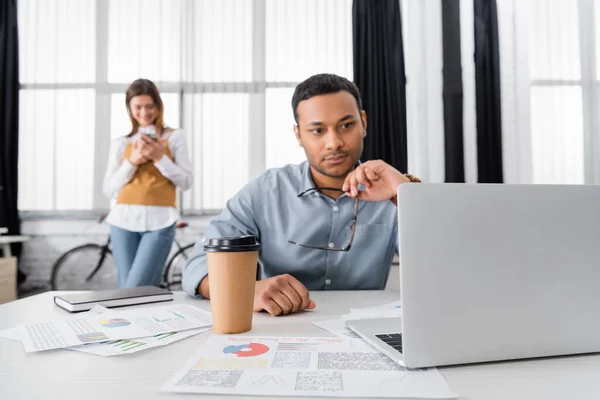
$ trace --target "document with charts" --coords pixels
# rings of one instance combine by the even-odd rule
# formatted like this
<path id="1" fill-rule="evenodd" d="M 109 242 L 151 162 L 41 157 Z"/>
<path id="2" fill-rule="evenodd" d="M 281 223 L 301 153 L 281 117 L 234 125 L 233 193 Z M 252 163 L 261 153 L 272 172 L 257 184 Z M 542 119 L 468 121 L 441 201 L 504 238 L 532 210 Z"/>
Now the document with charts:
<path id="1" fill-rule="evenodd" d="M 125 311 L 113 311 L 100 314 L 82 314 L 81 316 L 16 326 L 26 352 L 34 352 L 60 348 L 65 348 L 85 344 L 124 339 L 139 338 L 199 328 L 208 327 L 212 324 L 210 312 L 188 305 L 177 304 L 170 306 L 139 308 Z"/>
<path id="2" fill-rule="evenodd" d="M 86 344 L 67 348 L 67 349 L 92 354 L 103 356 L 111 356 L 131 354 L 157 347 L 162 347 L 186 338 L 205 332 L 211 328 L 199 328 L 197 329 L 191 329 L 178 332 L 172 332 L 160 334 L 144 338 L 124 339 L 107 341 L 103 342 Z"/>
<path id="3" fill-rule="evenodd" d="M 332 337 L 277 337 L 221 336 L 212 335 L 183 369 L 164 385 L 162 390 L 167 392 L 270 396 L 308 396 L 410 398 L 446 399 L 457 398 L 437 369 L 408 369 L 393 362 L 385 355 L 365 346 L 355 349 L 350 341 Z"/>

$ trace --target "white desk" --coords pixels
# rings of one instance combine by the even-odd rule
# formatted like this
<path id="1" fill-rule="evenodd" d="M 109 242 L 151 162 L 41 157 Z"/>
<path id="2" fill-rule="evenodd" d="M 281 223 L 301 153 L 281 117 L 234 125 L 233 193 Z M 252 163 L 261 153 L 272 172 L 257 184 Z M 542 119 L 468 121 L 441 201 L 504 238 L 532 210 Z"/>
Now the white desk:
<path id="1" fill-rule="evenodd" d="M 18 236 L 14 235 L 16 236 L 0 236 L 0 249 L 2 249 L 4 258 L 5 257 L 10 257 L 12 254 L 10 244 L 14 243 L 25 242 L 27 241 L 31 238 L 27 236 Z"/>
<path id="2" fill-rule="evenodd" d="M 184 400 L 194 398 L 226 400 L 230 396 L 164 394 L 157 391 L 173 374 L 181 369 L 186 361 L 206 339 L 209 332 L 169 345 L 125 356 L 103 357 L 78 352 L 63 350 L 40 353 L 26 354 L 20 343 L 0 338 L 0 399 L 83 399 L 88 400 L 149 399 L 175 399 Z M 445 368 L 439 370 L 460 398 L 472 400 L 600 399 L 600 354 L 527 361 L 518 361 Z M 312 296 L 317 303 L 316 311 L 281 317 L 271 317 L 265 314 L 255 314 L 253 334 L 268 335 L 282 335 L 331 336 L 326 332 L 312 325 L 312 321 L 331 319 L 347 312 L 349 307 L 360 307 L 380 304 L 396 300 L 399 293 L 390 291 L 313 292 Z M 18 323 L 28 323 L 70 315 L 52 304 L 54 292 L 48 292 L 0 306 L 0 330 L 13 327 Z M 196 305 L 209 310 L 209 301 L 195 300 L 182 293 L 177 293 L 174 301 Z M 243 396 L 239 399 L 257 399 L 258 397 Z"/>

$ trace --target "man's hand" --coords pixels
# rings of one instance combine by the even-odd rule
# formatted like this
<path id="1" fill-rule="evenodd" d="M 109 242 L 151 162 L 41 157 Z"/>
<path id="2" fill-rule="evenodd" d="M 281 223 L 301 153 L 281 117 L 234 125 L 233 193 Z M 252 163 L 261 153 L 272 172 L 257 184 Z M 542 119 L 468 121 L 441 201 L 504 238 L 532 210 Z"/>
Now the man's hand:
<path id="1" fill-rule="evenodd" d="M 284 274 L 262 280 L 256 282 L 255 291 L 254 304 L 253 309 L 255 312 L 265 310 L 274 316 L 280 315 L 284 315 L 307 309 L 315 309 L 316 303 L 309 298 L 309 293 L 305 286 L 289 274 Z"/>
<path id="2" fill-rule="evenodd" d="M 144 134 L 139 142 L 141 152 L 146 158 L 155 162 L 159 161 L 163 157 L 164 153 L 164 147 L 159 141 L 155 141 L 148 136 Z"/>
<path id="3" fill-rule="evenodd" d="M 209 299 L 210 297 L 209 282 L 209 278 L 207 274 L 201 281 L 197 288 L 197 293 L 201 295 L 205 298 Z"/>
<path id="4" fill-rule="evenodd" d="M 398 171 L 393 167 L 381 160 L 372 160 L 361 164 L 347 176 L 342 187 L 349 197 L 357 197 L 361 200 L 370 201 L 380 201 L 394 199 L 396 195 L 398 186 L 403 183 L 411 182 L 411 179 Z M 362 184 L 366 189 L 362 191 L 358 190 L 358 184 Z"/>
<path id="5" fill-rule="evenodd" d="M 136 166 L 139 166 L 149 161 L 148 158 L 143 155 L 141 151 L 141 147 L 140 143 L 137 141 L 133 143 L 132 150 L 128 158 L 128 161 L 132 164 Z"/>

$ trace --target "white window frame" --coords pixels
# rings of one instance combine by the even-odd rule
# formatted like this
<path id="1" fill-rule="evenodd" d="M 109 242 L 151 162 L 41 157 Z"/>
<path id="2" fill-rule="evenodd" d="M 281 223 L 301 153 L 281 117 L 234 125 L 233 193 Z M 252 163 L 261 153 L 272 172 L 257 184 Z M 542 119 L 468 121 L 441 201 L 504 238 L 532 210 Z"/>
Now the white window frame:
<path id="1" fill-rule="evenodd" d="M 594 0 L 577 0 L 579 28 L 581 79 L 571 80 L 545 80 L 530 79 L 529 70 L 528 19 L 530 10 L 527 1 L 515 0 L 506 0 L 498 3 L 499 19 L 504 18 L 505 22 L 500 24 L 500 42 L 505 51 L 501 54 L 502 74 L 502 95 L 503 135 L 505 183 L 533 183 L 533 166 L 530 111 L 531 89 L 535 87 L 580 86 L 582 93 L 582 102 L 584 161 L 584 184 L 600 184 L 600 129 L 597 108 L 600 84 L 596 75 L 596 64 L 595 7 L 600 7 Z"/>
<path id="2" fill-rule="evenodd" d="M 597 136 L 600 134 L 597 112 L 599 84 L 596 74 L 596 38 L 595 19 L 596 11 L 595 7 L 600 7 L 600 4 L 596 4 L 595 0 L 579 0 L 578 4 L 579 8 L 579 33 L 581 60 L 581 78 L 583 113 L 584 139 L 584 161 L 585 183 L 592 184 L 596 184 L 600 183 L 600 141 Z"/>
<path id="3" fill-rule="evenodd" d="M 253 41 L 252 46 L 252 82 L 212 82 L 208 83 L 184 81 L 179 82 L 155 81 L 163 93 L 179 93 L 180 112 L 178 124 L 183 128 L 184 118 L 184 95 L 200 93 L 244 93 L 249 95 L 249 134 L 252 138 L 248 142 L 248 181 L 265 172 L 266 164 L 266 117 L 266 92 L 268 88 L 293 88 L 300 82 L 266 82 L 266 47 L 265 43 L 266 27 L 266 0 L 252 0 Z M 109 202 L 102 192 L 102 186 L 110 144 L 106 137 L 111 128 L 111 95 L 116 94 L 123 94 L 130 82 L 108 83 L 108 43 L 109 1 L 96 0 L 96 64 L 95 83 L 27 83 L 19 85 L 21 90 L 88 89 L 95 89 L 95 148 L 93 209 L 73 212 L 63 211 L 20 211 L 23 217 L 46 217 L 72 215 L 80 216 L 97 215 L 106 211 L 109 207 Z M 179 208 L 183 215 L 213 215 L 221 210 L 197 209 L 183 209 L 183 197 L 179 195 Z M 182 31 L 194 24 L 192 12 L 182 13 Z M 196 163 L 194 173 L 201 174 L 201 163 Z M 189 0 L 186 4 L 182 2 L 182 7 L 193 7 L 193 0 Z"/>

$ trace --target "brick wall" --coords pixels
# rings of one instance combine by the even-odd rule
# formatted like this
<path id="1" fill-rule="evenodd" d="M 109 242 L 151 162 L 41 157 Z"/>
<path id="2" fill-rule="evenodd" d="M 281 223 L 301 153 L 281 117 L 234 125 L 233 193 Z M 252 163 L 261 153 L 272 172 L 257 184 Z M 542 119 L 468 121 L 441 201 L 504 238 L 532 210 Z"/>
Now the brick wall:
<path id="1" fill-rule="evenodd" d="M 93 243 L 104 244 L 108 237 L 109 228 L 107 224 L 99 224 L 96 220 L 74 219 L 30 219 L 22 222 L 22 234 L 30 236 L 31 240 L 25 243 L 19 262 L 21 269 L 28 275 L 27 280 L 22 286 L 21 290 L 27 290 L 33 287 L 40 288 L 47 286 L 51 275 L 51 270 L 54 263 L 63 253 L 72 248 L 87 243 Z M 185 218 L 190 223 L 189 227 L 177 230 L 178 241 L 183 244 L 192 243 L 202 238 L 202 233 L 209 220 L 208 217 Z"/>
<path id="2" fill-rule="evenodd" d="M 29 219 L 22 222 L 22 233 L 31 237 L 31 240 L 25 243 L 21 257 L 19 261 L 20 267 L 28 276 L 27 280 L 20 289 L 26 291 L 32 288 L 42 289 L 47 287 L 50 278 L 52 265 L 64 252 L 76 246 L 87 243 L 95 243 L 102 244 L 106 242 L 108 235 L 108 224 L 98 224 L 96 220 L 74 219 Z M 191 217 L 186 219 L 191 225 L 187 228 L 178 230 L 177 235 L 178 239 L 182 244 L 195 242 L 202 238 L 205 226 L 210 221 L 210 217 Z M 399 285 L 397 264 L 391 270 L 386 289 L 398 290 Z"/>

